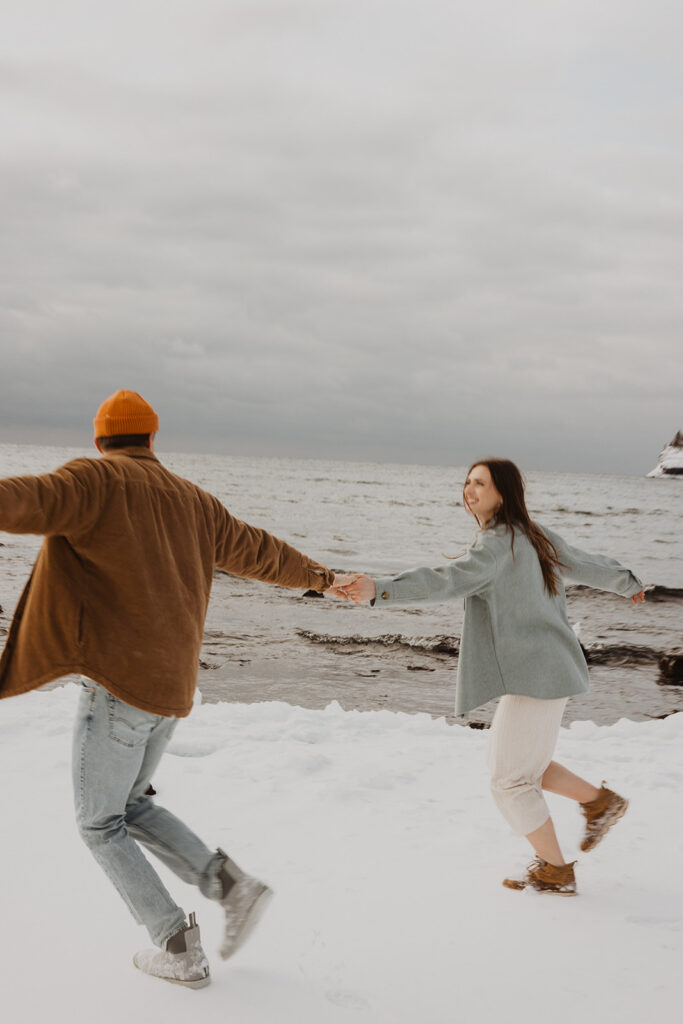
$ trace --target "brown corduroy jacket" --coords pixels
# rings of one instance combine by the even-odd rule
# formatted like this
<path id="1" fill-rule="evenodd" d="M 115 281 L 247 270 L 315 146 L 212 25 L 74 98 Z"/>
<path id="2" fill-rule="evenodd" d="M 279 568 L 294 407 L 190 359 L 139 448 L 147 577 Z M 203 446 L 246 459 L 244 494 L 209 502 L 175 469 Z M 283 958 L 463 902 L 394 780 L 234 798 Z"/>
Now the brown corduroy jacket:
<path id="1" fill-rule="evenodd" d="M 331 585 L 333 573 L 279 539 L 232 516 L 217 499 L 190 482 L 166 470 L 150 449 L 124 448 L 98 458 L 75 459 L 51 474 L 0 479 L 0 530 L 46 536 L 30 578 L 19 601 L 0 662 L 0 698 L 21 694 L 69 673 L 80 673 L 98 682 L 123 701 L 155 714 L 182 717 L 190 713 L 196 684 L 199 657 L 214 568 L 286 587 L 322 590 Z"/>

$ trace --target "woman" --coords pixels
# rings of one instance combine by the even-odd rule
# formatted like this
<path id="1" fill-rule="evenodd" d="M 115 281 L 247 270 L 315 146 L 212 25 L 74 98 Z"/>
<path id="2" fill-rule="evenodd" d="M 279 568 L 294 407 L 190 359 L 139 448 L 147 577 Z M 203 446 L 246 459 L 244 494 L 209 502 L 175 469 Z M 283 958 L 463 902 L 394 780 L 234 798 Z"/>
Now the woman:
<path id="1" fill-rule="evenodd" d="M 611 558 L 589 554 L 566 543 L 560 536 L 532 521 L 525 505 L 523 477 L 514 462 L 489 457 L 471 465 L 463 490 L 464 506 L 481 528 L 467 555 L 438 569 L 420 568 L 389 578 L 374 579 L 362 574 L 336 592 L 356 603 L 364 601 L 386 605 L 433 603 L 456 598 L 466 599 L 456 687 L 456 714 L 463 714 L 500 696 L 490 733 L 489 762 L 492 793 L 500 810 L 515 832 L 526 837 L 538 855 L 522 880 L 504 879 L 504 886 L 569 896 L 577 894 L 573 862 L 565 863 L 543 793 L 543 789 L 577 800 L 587 820 L 581 850 L 593 849 L 625 811 L 629 802 L 603 785 L 599 789 L 551 759 L 568 697 L 589 690 L 589 678 L 581 648 L 568 620 L 562 575 L 578 583 L 644 601 L 643 584 L 632 572 Z"/>

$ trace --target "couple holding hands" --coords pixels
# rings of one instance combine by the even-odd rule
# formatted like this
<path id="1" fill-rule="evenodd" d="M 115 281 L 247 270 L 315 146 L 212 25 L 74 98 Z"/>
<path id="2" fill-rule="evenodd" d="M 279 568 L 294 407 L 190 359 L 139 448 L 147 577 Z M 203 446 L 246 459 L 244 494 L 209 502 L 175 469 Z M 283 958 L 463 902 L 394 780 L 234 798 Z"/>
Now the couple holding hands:
<path id="1" fill-rule="evenodd" d="M 194 914 L 188 916 L 174 901 L 140 847 L 144 847 L 220 907 L 225 919 L 220 955 L 230 957 L 249 935 L 272 894 L 268 886 L 245 872 L 221 849 L 211 850 L 182 821 L 155 802 L 149 784 L 179 720 L 190 713 L 214 568 L 286 587 L 311 589 L 372 606 L 409 605 L 464 599 L 465 611 L 456 685 L 456 713 L 464 713 L 500 697 L 490 732 L 488 760 L 493 798 L 513 830 L 528 840 L 537 856 L 523 879 L 504 879 L 507 887 L 567 896 L 576 894 L 574 863 L 565 863 L 543 793 L 544 789 L 577 801 L 587 821 L 581 849 L 590 851 L 627 809 L 627 801 L 604 785 L 598 788 L 552 760 L 566 700 L 590 687 L 585 659 L 567 617 L 563 577 L 639 601 L 645 600 L 642 581 L 612 558 L 582 551 L 529 518 L 520 469 L 506 459 L 482 459 L 471 465 L 463 489 L 463 503 L 480 528 L 468 553 L 440 568 L 419 568 L 386 578 L 334 573 L 267 532 L 236 519 L 214 496 L 164 468 L 153 452 L 159 416 L 137 392 L 119 390 L 101 405 L 94 420 L 94 441 L 102 457 L 76 459 L 50 474 L 0 479 L 0 530 L 44 535 L 43 547 L 17 606 L 0 663 L 0 698 L 21 694 L 73 672 L 82 680 L 74 731 L 72 775 L 78 832 L 140 924 L 145 924 L 156 948 L 136 954 L 134 965 L 154 977 L 196 989 L 210 983 L 210 972 Z"/>

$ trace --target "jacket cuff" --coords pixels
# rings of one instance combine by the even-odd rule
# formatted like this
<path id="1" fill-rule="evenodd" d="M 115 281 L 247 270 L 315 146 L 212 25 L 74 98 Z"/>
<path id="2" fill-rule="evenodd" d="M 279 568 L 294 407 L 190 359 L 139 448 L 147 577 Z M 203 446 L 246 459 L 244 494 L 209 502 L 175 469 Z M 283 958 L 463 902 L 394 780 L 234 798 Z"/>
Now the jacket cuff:
<path id="1" fill-rule="evenodd" d="M 317 565 L 310 568 L 309 588 L 321 593 L 331 587 L 334 579 L 334 572 L 321 565 Z"/>
<path id="2" fill-rule="evenodd" d="M 629 598 L 634 596 L 644 589 L 644 583 L 631 572 L 631 580 L 627 591 L 624 596 Z"/>
<path id="3" fill-rule="evenodd" d="M 396 585 L 392 577 L 374 579 L 376 590 L 376 598 L 370 602 L 371 606 L 378 607 L 387 606 L 394 603 L 398 603 L 399 599 L 396 593 Z"/>

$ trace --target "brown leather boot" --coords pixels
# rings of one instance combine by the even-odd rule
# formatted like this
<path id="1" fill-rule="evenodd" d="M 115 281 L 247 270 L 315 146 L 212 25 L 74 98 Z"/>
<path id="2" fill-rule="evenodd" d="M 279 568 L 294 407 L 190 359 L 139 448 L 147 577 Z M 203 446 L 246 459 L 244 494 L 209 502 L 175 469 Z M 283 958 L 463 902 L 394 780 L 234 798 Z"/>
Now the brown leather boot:
<path id="1" fill-rule="evenodd" d="M 575 896 L 577 893 L 573 862 L 559 866 L 549 864 L 538 856 L 528 867 L 526 877 L 520 880 L 505 878 L 502 883 L 505 887 L 516 890 L 522 890 L 528 887 L 542 893 L 550 893 L 565 896 Z"/>
<path id="2" fill-rule="evenodd" d="M 606 787 L 603 780 L 599 796 L 591 802 L 580 804 L 580 808 L 586 819 L 586 828 L 584 837 L 580 849 L 585 852 L 594 849 L 607 833 L 612 826 L 623 816 L 628 807 L 628 801 Z"/>

